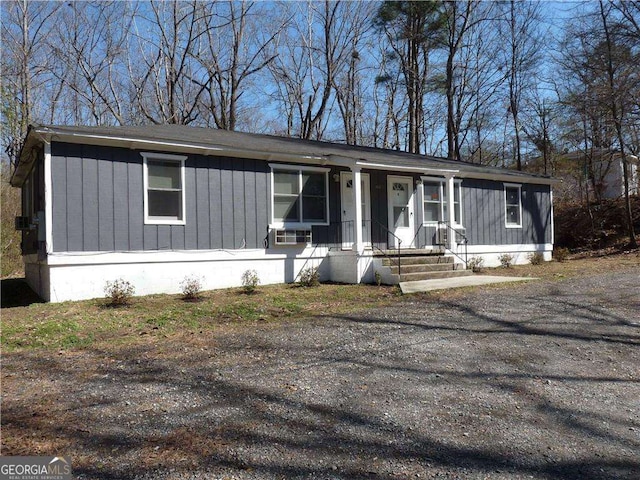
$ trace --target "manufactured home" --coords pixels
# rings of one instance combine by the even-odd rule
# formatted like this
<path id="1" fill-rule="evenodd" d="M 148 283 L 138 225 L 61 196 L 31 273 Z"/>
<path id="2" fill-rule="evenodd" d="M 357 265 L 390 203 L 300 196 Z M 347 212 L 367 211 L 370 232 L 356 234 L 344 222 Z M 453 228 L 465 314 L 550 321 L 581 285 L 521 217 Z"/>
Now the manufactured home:
<path id="1" fill-rule="evenodd" d="M 22 216 L 16 219 L 16 227 L 22 230 L 22 251 L 27 282 L 43 299 L 54 302 L 102 297 L 106 282 L 120 278 L 132 282 L 138 295 L 179 292 L 185 276 L 200 277 L 204 290 L 239 286 L 245 270 L 255 270 L 262 284 L 294 282 L 305 268 L 318 268 L 321 280 L 350 283 L 373 282 L 376 277 L 386 283 L 421 278 L 430 275 L 464 274 L 470 257 L 483 257 L 486 266 L 499 265 L 499 255 L 512 254 L 516 263 L 528 262 L 527 255 L 538 251 L 550 260 L 553 247 L 552 178 L 427 156 L 374 148 L 184 126 L 113 127 L 30 126 L 11 182 L 22 189 Z"/>

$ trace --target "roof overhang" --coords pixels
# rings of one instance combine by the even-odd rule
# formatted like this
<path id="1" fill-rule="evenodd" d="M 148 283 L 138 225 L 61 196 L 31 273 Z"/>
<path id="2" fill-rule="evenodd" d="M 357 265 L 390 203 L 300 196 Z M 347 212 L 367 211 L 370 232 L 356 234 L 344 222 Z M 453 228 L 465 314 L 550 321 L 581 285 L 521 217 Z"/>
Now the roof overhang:
<path id="1" fill-rule="evenodd" d="M 16 187 L 20 187 L 23 185 L 37 160 L 40 151 L 43 147 L 43 144 L 48 142 L 47 138 L 37 131 L 37 127 L 29 126 L 27 132 L 26 136 L 18 157 L 18 161 L 15 169 L 11 177 L 10 182 L 11 186 Z"/>
<path id="2" fill-rule="evenodd" d="M 12 186 L 22 186 L 29 173 L 43 143 L 60 142 L 101 146 L 109 146 L 139 150 L 151 149 L 157 151 L 176 153 L 193 153 L 208 156 L 219 156 L 254 159 L 275 162 L 292 162 L 305 164 L 392 171 L 431 175 L 454 176 L 460 178 L 474 178 L 501 181 L 552 185 L 560 182 L 559 180 L 506 170 L 487 171 L 484 167 L 460 163 L 459 167 L 451 162 L 440 165 L 437 160 L 425 159 L 423 164 L 417 165 L 415 161 L 405 161 L 404 166 L 401 159 L 395 158 L 393 162 L 374 160 L 331 153 L 324 154 L 284 153 L 273 147 L 269 150 L 219 144 L 214 142 L 200 143 L 175 140 L 168 140 L 138 136 L 107 134 L 97 132 L 75 131 L 69 127 L 59 128 L 47 126 L 30 126 L 20 155 L 20 159 L 11 180 Z"/>

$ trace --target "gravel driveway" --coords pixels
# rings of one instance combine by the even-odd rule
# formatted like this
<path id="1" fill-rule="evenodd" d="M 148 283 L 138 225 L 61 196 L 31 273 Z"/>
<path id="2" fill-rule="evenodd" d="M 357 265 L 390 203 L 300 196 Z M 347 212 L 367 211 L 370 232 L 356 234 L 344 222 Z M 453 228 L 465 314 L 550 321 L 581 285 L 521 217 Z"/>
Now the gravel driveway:
<path id="1" fill-rule="evenodd" d="M 15 354 L 4 356 L 3 389 L 9 384 L 2 411 L 3 436 L 18 435 L 71 456 L 77 477 L 83 479 L 305 479 L 488 478 L 585 479 L 640 478 L 640 268 L 590 277 L 475 289 L 445 295 L 440 300 L 419 296 L 387 308 L 355 315 L 273 324 L 260 322 L 196 338 L 153 340 L 133 348 L 114 347 L 113 351 Z"/>

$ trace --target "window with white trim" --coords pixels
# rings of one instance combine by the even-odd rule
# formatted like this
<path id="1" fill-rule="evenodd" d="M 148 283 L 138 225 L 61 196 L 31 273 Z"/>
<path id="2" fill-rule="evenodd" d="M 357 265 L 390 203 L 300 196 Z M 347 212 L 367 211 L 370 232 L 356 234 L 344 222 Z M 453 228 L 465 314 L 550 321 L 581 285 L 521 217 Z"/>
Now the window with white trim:
<path id="1" fill-rule="evenodd" d="M 522 227 L 522 208 L 521 185 L 514 185 L 504 184 L 505 198 L 505 224 L 507 228 L 518 228 Z"/>
<path id="2" fill-rule="evenodd" d="M 272 224 L 277 225 L 297 225 L 301 224 L 310 225 L 328 225 L 328 169 L 303 167 L 288 165 L 271 165 L 272 171 Z"/>
<path id="3" fill-rule="evenodd" d="M 145 224 L 166 224 L 185 225 L 185 192 L 184 185 L 186 156 L 151 153 L 142 153 L 144 161 L 144 184 L 145 194 L 144 198 L 145 218 Z"/>
<path id="4" fill-rule="evenodd" d="M 447 184 L 445 179 L 435 178 L 422 178 L 423 195 L 423 222 L 426 224 L 436 223 L 440 221 L 448 221 Z M 462 225 L 461 183 L 461 180 L 454 181 L 454 218 L 455 224 Z"/>

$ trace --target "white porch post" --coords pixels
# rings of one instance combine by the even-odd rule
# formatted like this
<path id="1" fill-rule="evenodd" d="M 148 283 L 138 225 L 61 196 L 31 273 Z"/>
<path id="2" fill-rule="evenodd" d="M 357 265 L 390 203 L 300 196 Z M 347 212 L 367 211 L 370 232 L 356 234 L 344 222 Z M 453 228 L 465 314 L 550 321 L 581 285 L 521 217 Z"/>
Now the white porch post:
<path id="1" fill-rule="evenodd" d="M 354 207 L 354 235 L 355 235 L 352 250 L 360 254 L 364 249 L 362 223 L 363 222 L 362 213 L 362 199 L 361 176 L 361 171 L 360 167 L 354 166 L 352 168 L 351 166 L 353 187 L 352 187 Z"/>
<path id="2" fill-rule="evenodd" d="M 452 230 L 454 226 L 455 221 L 454 198 L 454 179 L 453 175 L 446 175 L 447 203 L 447 208 L 448 216 L 447 220 L 449 225 L 451 229 L 447 229 L 447 248 L 452 251 L 455 251 L 456 243 L 455 232 Z"/>

